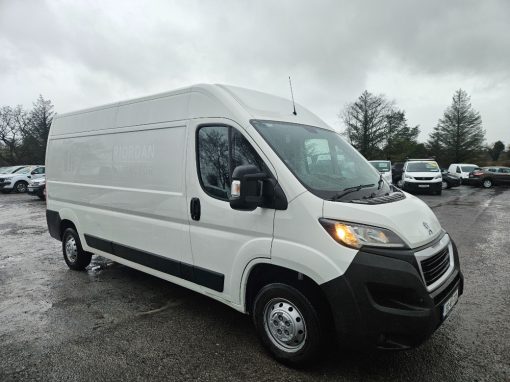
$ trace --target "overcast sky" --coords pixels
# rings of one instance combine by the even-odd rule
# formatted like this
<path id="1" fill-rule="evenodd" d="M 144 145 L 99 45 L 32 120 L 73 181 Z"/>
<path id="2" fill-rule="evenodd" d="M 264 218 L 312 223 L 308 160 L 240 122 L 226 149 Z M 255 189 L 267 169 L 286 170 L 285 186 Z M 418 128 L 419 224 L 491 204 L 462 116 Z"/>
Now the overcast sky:
<path id="1" fill-rule="evenodd" d="M 481 113 L 489 143 L 502 139 L 507 146 L 510 142 L 510 1 L 422 1 L 239 1 L 84 1 L 0 0 L 0 106 L 22 104 L 29 107 L 39 94 L 52 100 L 59 113 L 164 91 L 201 82 L 223 83 L 251 88 L 288 97 L 288 75 L 292 76 L 296 101 L 309 108 L 335 128 L 344 129 L 337 115 L 347 103 L 352 102 L 366 89 L 376 94 L 383 93 L 406 111 L 409 123 L 421 127 L 421 140 L 425 140 L 448 105 L 455 90 L 461 87 L 470 94 L 473 107 Z"/>

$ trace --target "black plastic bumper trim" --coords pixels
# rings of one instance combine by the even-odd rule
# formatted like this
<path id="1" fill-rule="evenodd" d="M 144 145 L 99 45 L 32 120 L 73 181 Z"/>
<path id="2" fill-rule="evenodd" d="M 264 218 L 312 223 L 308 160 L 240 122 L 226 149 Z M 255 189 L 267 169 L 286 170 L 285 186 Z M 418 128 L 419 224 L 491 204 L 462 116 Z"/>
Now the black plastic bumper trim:
<path id="1" fill-rule="evenodd" d="M 48 229 L 50 236 L 60 241 L 61 241 L 60 232 L 61 219 L 59 213 L 56 211 L 46 209 L 46 217 Z"/>
<path id="2" fill-rule="evenodd" d="M 362 249 L 357 254 L 344 275 L 324 283 L 321 287 L 330 305 L 338 335 L 342 340 L 350 343 L 387 349 L 404 349 L 418 346 L 433 334 L 444 320 L 442 313 L 443 305 L 456 288 L 462 296 L 464 282 L 460 267 L 456 245 L 451 241 L 454 254 L 454 270 L 440 286 L 432 292 L 428 292 L 418 268 L 413 251 L 394 251 L 394 256 L 387 249 L 381 253 L 371 253 Z"/>
<path id="3" fill-rule="evenodd" d="M 89 234 L 84 235 L 88 246 L 156 270 L 183 279 L 219 292 L 223 292 L 224 286 L 224 275 L 220 273 L 191 265 L 159 255 L 103 239 Z"/>

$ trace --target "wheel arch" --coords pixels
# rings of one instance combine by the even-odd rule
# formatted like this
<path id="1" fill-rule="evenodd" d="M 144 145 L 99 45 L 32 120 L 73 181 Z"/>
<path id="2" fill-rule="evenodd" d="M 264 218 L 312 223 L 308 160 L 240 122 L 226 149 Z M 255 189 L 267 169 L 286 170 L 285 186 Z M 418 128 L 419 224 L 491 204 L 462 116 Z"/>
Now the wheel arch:
<path id="1" fill-rule="evenodd" d="M 243 286 L 241 291 L 242 305 L 246 313 L 251 313 L 253 303 L 259 291 L 266 285 L 273 283 L 283 283 L 294 287 L 306 296 L 312 304 L 332 317 L 331 308 L 327 299 L 319 284 L 315 282 L 312 278 L 301 272 L 265 261 L 259 261 L 246 269 Z"/>

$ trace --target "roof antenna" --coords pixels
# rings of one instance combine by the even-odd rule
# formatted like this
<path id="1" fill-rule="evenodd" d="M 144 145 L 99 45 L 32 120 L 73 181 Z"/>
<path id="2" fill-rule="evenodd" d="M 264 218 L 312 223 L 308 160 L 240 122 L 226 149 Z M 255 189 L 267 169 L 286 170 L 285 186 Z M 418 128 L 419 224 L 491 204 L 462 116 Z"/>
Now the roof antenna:
<path id="1" fill-rule="evenodd" d="M 293 106 L 293 114 L 296 115 L 297 115 L 295 105 L 292 86 L 291 79 L 291 78 L 289 75 L 289 82 L 291 94 Z"/>

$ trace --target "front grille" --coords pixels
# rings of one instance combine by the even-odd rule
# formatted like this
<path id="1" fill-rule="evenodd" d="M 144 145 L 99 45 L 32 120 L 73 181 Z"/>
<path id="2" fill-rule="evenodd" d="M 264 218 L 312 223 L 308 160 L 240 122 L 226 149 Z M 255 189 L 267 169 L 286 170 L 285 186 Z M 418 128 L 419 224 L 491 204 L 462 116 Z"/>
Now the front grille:
<path id="1" fill-rule="evenodd" d="M 419 180 L 431 180 L 434 178 L 430 177 L 414 177 L 414 179 Z"/>
<path id="2" fill-rule="evenodd" d="M 435 282 L 446 272 L 450 265 L 449 245 L 445 247 L 445 248 L 438 253 L 430 257 L 425 259 L 420 262 L 425 283 L 428 286 L 432 285 Z"/>

